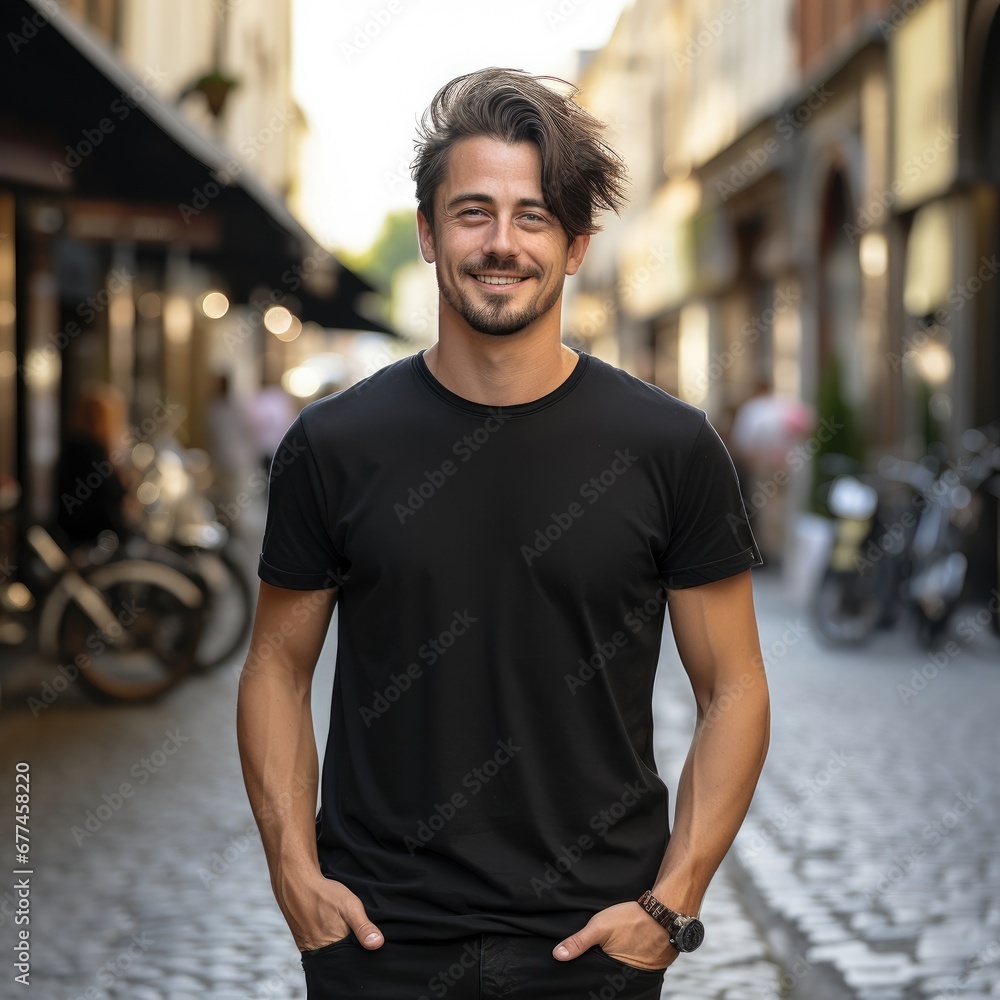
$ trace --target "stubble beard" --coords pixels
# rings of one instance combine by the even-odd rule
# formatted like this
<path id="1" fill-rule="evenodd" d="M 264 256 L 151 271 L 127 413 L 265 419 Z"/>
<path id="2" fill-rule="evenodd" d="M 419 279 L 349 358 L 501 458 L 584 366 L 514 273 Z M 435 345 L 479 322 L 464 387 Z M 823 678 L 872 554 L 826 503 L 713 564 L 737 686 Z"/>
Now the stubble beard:
<path id="1" fill-rule="evenodd" d="M 438 273 L 438 285 L 441 296 L 465 321 L 473 330 L 486 335 L 500 337 L 518 333 L 554 307 L 561 293 L 561 287 L 557 287 L 541 302 L 533 301 L 518 310 L 514 310 L 509 302 L 505 301 L 508 293 L 484 293 L 494 300 L 484 305 L 477 304 L 458 287 L 449 287 Z M 512 269 L 494 265 L 479 266 L 474 270 L 486 270 L 499 271 Z"/>

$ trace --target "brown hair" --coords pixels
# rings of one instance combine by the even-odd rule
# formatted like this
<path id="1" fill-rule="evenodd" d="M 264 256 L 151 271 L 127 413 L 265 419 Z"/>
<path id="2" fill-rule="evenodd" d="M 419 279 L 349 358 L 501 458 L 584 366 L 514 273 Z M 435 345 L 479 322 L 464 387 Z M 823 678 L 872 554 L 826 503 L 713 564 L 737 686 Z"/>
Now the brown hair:
<path id="1" fill-rule="evenodd" d="M 462 138 L 486 136 L 511 144 L 533 142 L 541 153 L 541 181 L 544 198 L 570 238 L 600 231 L 593 218 L 598 211 L 611 210 L 618 214 L 625 203 L 626 168 L 619 155 L 600 137 L 606 126 L 572 100 L 580 91 L 559 77 L 533 76 L 521 70 L 491 67 L 453 79 L 438 91 L 418 126 L 417 154 L 412 169 L 419 209 L 433 228 L 434 195 L 444 176 L 451 147 Z M 570 92 L 564 96 L 543 83 L 543 79 L 570 87 Z"/>

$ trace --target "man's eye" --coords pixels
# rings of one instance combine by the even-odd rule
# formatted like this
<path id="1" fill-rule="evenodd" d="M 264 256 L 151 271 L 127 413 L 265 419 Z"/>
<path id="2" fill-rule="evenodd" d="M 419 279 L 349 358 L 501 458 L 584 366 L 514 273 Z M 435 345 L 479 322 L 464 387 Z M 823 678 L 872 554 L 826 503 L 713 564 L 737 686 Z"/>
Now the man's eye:
<path id="1" fill-rule="evenodd" d="M 471 215 L 473 214 L 484 215 L 481 209 L 475 208 L 470 208 L 465 210 L 460 214 L 465 215 Z"/>
<path id="2" fill-rule="evenodd" d="M 523 217 L 526 221 L 533 222 L 544 222 L 546 221 L 544 217 L 535 213 L 526 213 Z"/>

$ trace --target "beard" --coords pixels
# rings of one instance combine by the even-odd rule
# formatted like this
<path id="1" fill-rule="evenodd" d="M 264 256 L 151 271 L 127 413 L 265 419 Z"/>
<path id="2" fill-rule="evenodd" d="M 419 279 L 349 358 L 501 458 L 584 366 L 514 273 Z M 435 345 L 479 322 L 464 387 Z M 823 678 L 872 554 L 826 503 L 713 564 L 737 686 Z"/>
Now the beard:
<path id="1" fill-rule="evenodd" d="M 465 321 L 471 328 L 482 334 L 499 337 L 511 335 L 519 332 L 552 309 L 558 300 L 562 290 L 560 286 L 555 287 L 543 301 L 534 300 L 518 308 L 508 301 L 509 294 L 484 292 L 487 300 L 483 305 L 476 302 L 460 287 L 449 287 L 438 273 L 438 285 L 441 296 Z M 473 265 L 460 268 L 462 274 L 471 274 L 484 271 L 531 277 L 539 277 L 538 273 L 524 272 L 515 265 L 503 264 L 497 259 L 486 259 Z"/>

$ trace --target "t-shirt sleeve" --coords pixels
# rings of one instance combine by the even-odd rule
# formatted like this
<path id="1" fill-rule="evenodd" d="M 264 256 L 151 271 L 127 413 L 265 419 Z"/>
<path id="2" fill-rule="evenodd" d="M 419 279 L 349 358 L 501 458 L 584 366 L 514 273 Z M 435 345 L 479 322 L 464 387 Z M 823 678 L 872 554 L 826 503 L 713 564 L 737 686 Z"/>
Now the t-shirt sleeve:
<path id="1" fill-rule="evenodd" d="M 677 504 L 670 520 L 667 546 L 658 564 L 662 580 L 668 588 L 679 589 L 712 582 L 740 573 L 763 562 L 751 530 L 732 460 L 721 439 L 706 417 L 698 433 L 682 475 Z"/>
<path id="2" fill-rule="evenodd" d="M 274 586 L 298 590 L 325 589 L 340 585 L 343 575 L 341 562 L 334 549 L 328 528 L 329 516 L 323 481 L 300 416 L 289 426 L 274 454 L 269 471 L 267 513 L 258 570 L 259 579 Z"/>

